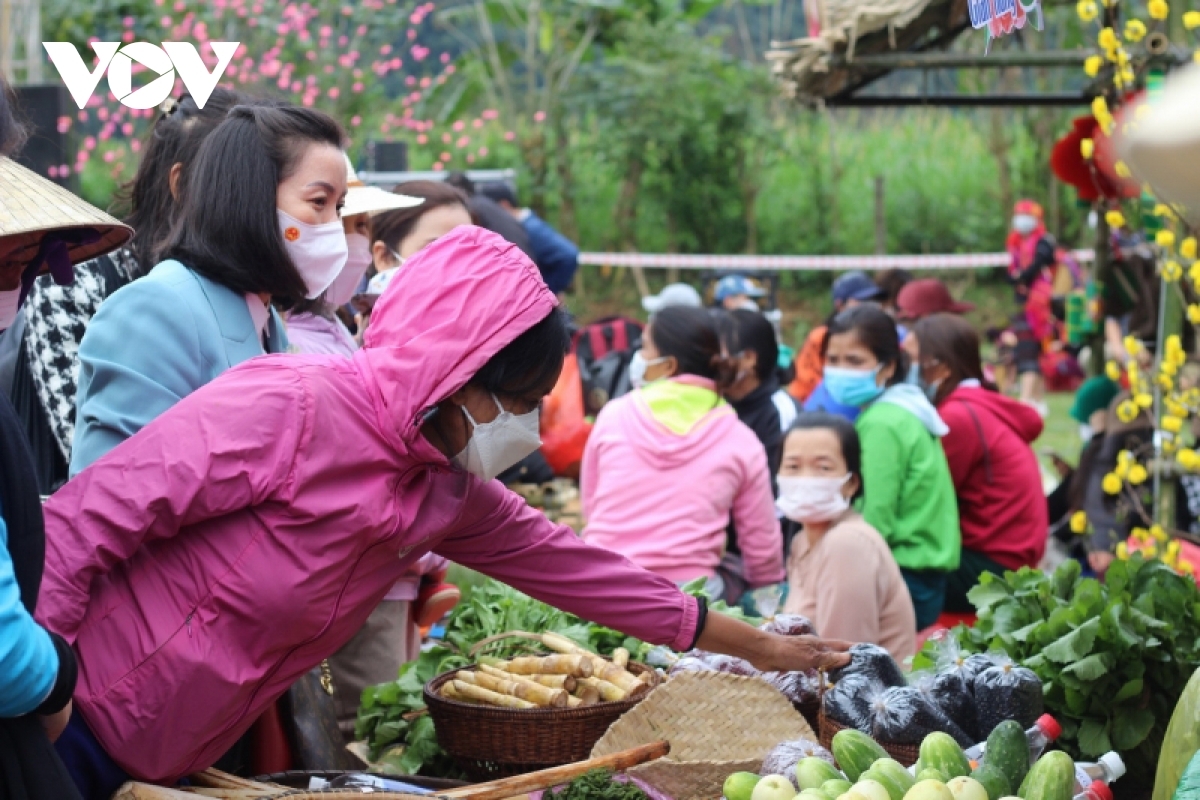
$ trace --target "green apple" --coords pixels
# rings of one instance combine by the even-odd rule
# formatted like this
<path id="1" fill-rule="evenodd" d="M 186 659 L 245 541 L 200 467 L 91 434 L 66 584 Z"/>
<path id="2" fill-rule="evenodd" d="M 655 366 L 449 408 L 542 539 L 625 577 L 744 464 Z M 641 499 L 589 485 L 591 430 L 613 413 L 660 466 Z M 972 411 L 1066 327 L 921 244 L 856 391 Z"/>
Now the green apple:
<path id="1" fill-rule="evenodd" d="M 768 775 L 760 779 L 753 788 L 750 800 L 792 800 L 797 796 L 797 791 L 789 778 L 781 775 Z"/>
<path id="2" fill-rule="evenodd" d="M 862 795 L 871 800 L 890 800 L 890 796 L 888 790 L 880 782 L 870 779 L 862 779 L 853 786 L 851 791 Z"/>
<path id="3" fill-rule="evenodd" d="M 944 782 L 927 779 L 917 782 L 905 795 L 904 800 L 955 800 Z"/>
<path id="4" fill-rule="evenodd" d="M 970 777 L 956 777 L 947 784 L 947 788 L 956 800 L 988 800 L 988 795 L 986 790 L 980 782 Z"/>
<path id="5" fill-rule="evenodd" d="M 727 777 L 723 786 L 723 794 L 726 800 L 751 800 L 752 791 L 761 779 L 757 774 L 748 772 L 736 772 Z"/>

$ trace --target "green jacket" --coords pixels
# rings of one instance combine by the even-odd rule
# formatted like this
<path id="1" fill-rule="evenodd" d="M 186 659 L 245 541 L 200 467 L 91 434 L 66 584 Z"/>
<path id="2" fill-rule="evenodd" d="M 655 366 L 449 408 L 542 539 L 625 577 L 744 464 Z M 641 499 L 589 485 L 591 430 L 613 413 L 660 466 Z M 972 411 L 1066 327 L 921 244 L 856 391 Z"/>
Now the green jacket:
<path id="1" fill-rule="evenodd" d="M 891 403 L 876 402 L 866 408 L 856 422 L 862 445 L 862 467 L 864 495 L 861 511 L 867 522 L 878 530 L 890 547 L 899 566 L 906 569 L 954 571 L 959 566 L 961 537 L 955 491 L 941 443 L 912 412 Z"/>

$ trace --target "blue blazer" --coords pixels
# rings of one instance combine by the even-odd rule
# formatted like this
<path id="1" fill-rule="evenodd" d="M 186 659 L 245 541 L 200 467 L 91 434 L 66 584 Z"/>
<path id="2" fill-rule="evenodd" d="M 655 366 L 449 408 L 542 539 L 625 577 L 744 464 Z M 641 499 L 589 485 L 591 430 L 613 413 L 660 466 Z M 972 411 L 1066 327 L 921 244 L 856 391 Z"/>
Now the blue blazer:
<path id="1" fill-rule="evenodd" d="M 264 352 L 287 352 L 288 345 L 284 325 L 273 308 L 267 327 L 268 349 L 264 350 L 244 296 L 197 273 L 177 261 L 169 259 L 157 265 L 148 275 L 121 288 L 102 303 L 89 325 L 79 347 L 80 367 L 76 405 L 76 423 L 69 469 L 73 477 L 182 399 L 230 368 Z"/>
<path id="2" fill-rule="evenodd" d="M 527 232 L 534 260 L 548 288 L 557 295 L 568 288 L 578 267 L 578 247 L 549 224 L 531 211 L 522 221 L 522 225 Z"/>

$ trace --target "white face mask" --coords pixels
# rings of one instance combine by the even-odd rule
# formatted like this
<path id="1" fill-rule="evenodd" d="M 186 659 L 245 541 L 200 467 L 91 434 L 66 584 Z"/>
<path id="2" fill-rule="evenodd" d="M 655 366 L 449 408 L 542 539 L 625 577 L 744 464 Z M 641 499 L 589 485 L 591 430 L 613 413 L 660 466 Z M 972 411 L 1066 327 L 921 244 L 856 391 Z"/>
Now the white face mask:
<path id="1" fill-rule="evenodd" d="M 0 291 L 0 331 L 6 330 L 12 325 L 16 318 L 21 302 L 21 287 L 20 286 L 10 291 Z"/>
<path id="2" fill-rule="evenodd" d="M 288 253 L 305 283 L 308 291 L 306 298 L 313 299 L 319 297 L 332 283 L 345 266 L 348 254 L 347 237 L 340 219 L 326 224 L 311 225 L 300 221 L 281 209 L 277 209 L 281 232 Z"/>
<path id="3" fill-rule="evenodd" d="M 641 388 L 647 384 L 645 373 L 649 367 L 666 361 L 668 357 L 661 357 L 648 361 L 645 359 L 640 350 L 637 350 L 632 357 L 629 366 L 629 374 L 631 386 L 636 389 Z"/>
<path id="4" fill-rule="evenodd" d="M 777 480 L 779 495 L 776 506 L 787 518 L 800 523 L 810 523 L 825 522 L 835 519 L 850 508 L 850 500 L 843 495 L 842 490 L 851 477 L 849 474 L 842 477 L 831 478 L 800 476 L 779 476 Z"/>
<path id="5" fill-rule="evenodd" d="M 348 254 L 346 264 L 325 292 L 325 300 L 335 306 L 341 306 L 349 302 L 355 293 L 361 280 L 372 260 L 369 238 L 361 234 L 351 233 L 346 235 Z"/>
<path id="6" fill-rule="evenodd" d="M 1033 215 L 1021 214 L 1013 216 L 1012 224 L 1013 230 L 1020 234 L 1025 235 L 1033 232 L 1036 228 L 1038 224 L 1037 218 Z"/>
<path id="7" fill-rule="evenodd" d="M 473 427 L 470 438 L 463 450 L 454 457 L 453 463 L 487 482 L 535 451 L 541 446 L 539 408 L 526 414 L 516 415 L 506 410 L 493 393 L 492 398 L 501 413 L 493 421 L 481 424 L 476 422 L 466 407 L 461 407 L 464 414 Z"/>

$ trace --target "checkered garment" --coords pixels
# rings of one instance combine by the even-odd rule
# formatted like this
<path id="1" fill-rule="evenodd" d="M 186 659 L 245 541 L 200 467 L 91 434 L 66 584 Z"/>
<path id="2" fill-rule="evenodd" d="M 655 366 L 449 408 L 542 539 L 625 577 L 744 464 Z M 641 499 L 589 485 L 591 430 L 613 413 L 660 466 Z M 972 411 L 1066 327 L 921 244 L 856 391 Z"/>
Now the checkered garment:
<path id="1" fill-rule="evenodd" d="M 52 431 L 65 459 L 69 461 L 74 430 L 80 343 L 88 324 L 103 300 L 143 272 L 130 250 L 123 249 L 76 265 L 72 285 L 59 286 L 47 275 L 38 278 L 23 306 L 26 320 L 23 343 L 35 389 Z"/>

